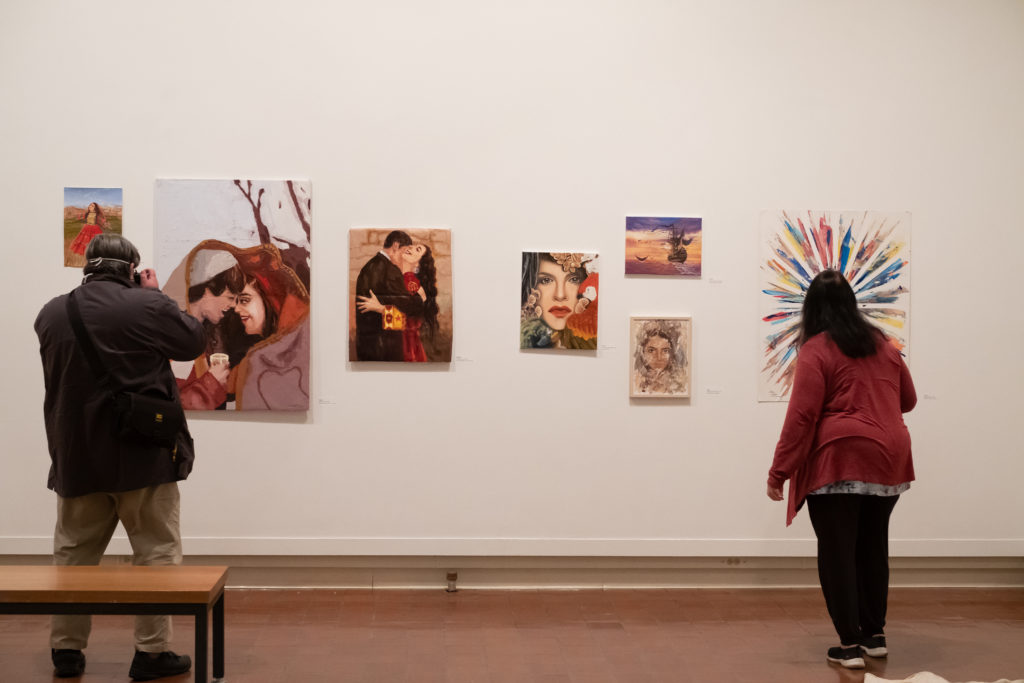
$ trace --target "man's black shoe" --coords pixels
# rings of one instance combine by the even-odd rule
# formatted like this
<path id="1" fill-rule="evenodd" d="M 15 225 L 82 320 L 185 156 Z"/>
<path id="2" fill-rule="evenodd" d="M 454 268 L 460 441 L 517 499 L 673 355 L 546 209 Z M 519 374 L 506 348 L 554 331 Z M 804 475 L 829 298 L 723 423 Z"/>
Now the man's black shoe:
<path id="1" fill-rule="evenodd" d="M 51 657 L 55 671 L 55 676 L 61 678 L 77 677 L 83 674 L 85 667 L 85 656 L 81 650 L 67 649 L 51 649 Z"/>
<path id="2" fill-rule="evenodd" d="M 136 651 L 129 672 L 130 677 L 136 681 L 147 681 L 188 672 L 191 666 L 191 661 L 188 655 L 178 655 L 171 651 L 167 651 L 155 654 Z"/>

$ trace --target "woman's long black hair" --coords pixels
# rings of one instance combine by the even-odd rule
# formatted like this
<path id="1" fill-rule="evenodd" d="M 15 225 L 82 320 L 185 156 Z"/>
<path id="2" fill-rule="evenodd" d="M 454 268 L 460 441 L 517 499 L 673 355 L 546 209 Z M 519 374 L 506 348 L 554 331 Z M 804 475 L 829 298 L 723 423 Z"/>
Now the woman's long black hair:
<path id="1" fill-rule="evenodd" d="M 426 246 L 426 250 L 420 260 L 418 266 L 417 277 L 427 297 L 424 303 L 423 324 L 429 336 L 433 335 L 438 327 L 437 317 L 439 312 L 439 307 L 436 300 L 438 294 L 436 265 L 430 248 Z"/>
<path id="2" fill-rule="evenodd" d="M 834 270 L 825 270 L 816 275 L 807 290 L 803 303 L 799 344 L 803 344 L 812 337 L 822 332 L 828 332 L 831 338 L 845 355 L 852 358 L 866 357 L 874 354 L 882 332 L 868 322 L 858 306 L 855 293 L 842 274 Z"/>

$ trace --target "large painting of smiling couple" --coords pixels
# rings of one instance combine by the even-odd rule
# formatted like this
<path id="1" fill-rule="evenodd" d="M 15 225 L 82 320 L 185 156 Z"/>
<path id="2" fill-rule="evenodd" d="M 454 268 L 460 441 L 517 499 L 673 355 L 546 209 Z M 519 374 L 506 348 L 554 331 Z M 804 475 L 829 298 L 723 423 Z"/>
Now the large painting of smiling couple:
<path id="1" fill-rule="evenodd" d="M 204 324 L 207 341 L 206 351 L 192 362 L 172 364 L 186 410 L 307 410 L 309 403 L 310 335 L 310 267 L 311 187 L 308 181 L 203 180 L 158 180 L 155 187 L 154 206 L 156 241 L 156 269 L 164 291 Z"/>
<path id="2" fill-rule="evenodd" d="M 349 361 L 405 362 L 451 362 L 453 334 L 451 233 L 446 229 L 371 228 L 350 230 Z"/>
<path id="3" fill-rule="evenodd" d="M 522 252 L 520 339 L 520 349 L 561 349 L 584 350 L 597 348 L 598 316 L 598 254 L 583 252 Z"/>

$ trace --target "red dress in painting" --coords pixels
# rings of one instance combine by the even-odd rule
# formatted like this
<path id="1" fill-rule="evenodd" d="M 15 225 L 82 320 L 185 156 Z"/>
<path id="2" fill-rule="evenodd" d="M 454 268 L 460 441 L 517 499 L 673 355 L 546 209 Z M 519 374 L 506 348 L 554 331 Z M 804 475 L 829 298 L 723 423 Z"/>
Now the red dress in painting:
<path id="1" fill-rule="evenodd" d="M 419 333 L 422 322 L 421 318 L 406 315 L 403 333 L 403 361 L 408 362 L 427 362 L 427 357 Z M 422 285 L 414 273 L 408 272 L 403 274 L 406 289 L 412 294 L 418 293 Z"/>
<path id="2" fill-rule="evenodd" d="M 95 211 L 88 211 L 84 217 L 85 224 L 73 241 L 68 249 L 74 253 L 84 255 L 88 244 L 95 236 L 102 233 L 102 229 L 99 224 L 102 220 L 101 214 Z"/>

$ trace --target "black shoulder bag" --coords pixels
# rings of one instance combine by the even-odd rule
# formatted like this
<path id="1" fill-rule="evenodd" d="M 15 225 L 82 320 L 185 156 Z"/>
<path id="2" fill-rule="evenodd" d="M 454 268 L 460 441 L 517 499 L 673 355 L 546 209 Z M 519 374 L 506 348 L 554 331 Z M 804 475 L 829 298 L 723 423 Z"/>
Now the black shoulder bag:
<path id="1" fill-rule="evenodd" d="M 170 448 L 175 447 L 178 434 L 185 423 L 184 410 L 179 402 L 145 395 L 141 393 L 115 390 L 110 376 L 101 362 L 91 338 L 84 325 L 72 290 L 67 299 L 67 312 L 76 337 L 97 379 L 112 394 L 117 430 L 122 437 Z"/>

